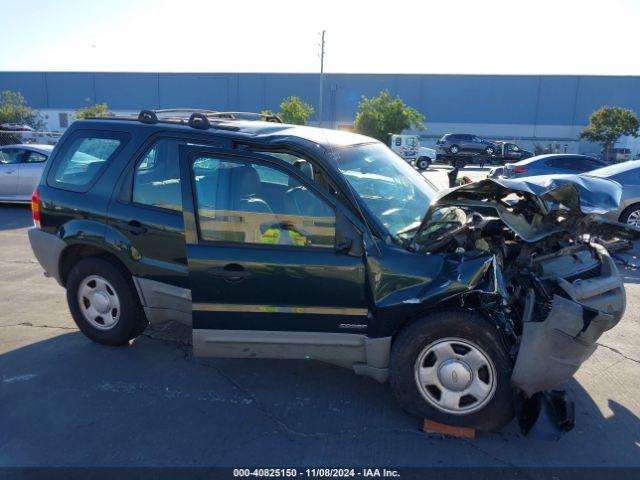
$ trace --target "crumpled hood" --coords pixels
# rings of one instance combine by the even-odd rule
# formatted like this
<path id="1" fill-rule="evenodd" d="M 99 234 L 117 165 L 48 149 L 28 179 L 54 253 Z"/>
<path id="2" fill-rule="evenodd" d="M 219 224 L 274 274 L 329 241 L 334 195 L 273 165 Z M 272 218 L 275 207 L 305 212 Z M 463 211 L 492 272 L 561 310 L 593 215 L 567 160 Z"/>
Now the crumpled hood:
<path id="1" fill-rule="evenodd" d="M 558 208 L 557 201 L 561 198 L 565 206 L 574 210 L 576 206 L 584 215 L 593 213 L 602 214 L 619 209 L 622 193 L 621 185 L 610 179 L 585 175 L 543 175 L 513 179 L 487 179 L 458 187 L 444 192 L 435 200 L 435 204 L 443 202 L 448 203 L 453 198 L 483 199 L 493 197 L 497 194 L 507 194 L 507 191 L 528 193 L 540 198 L 547 206 L 551 210 Z"/>
<path id="2" fill-rule="evenodd" d="M 601 234 L 603 221 L 609 228 L 622 229 L 626 234 L 640 231 L 624 225 L 602 219 L 599 216 L 618 209 L 622 194 L 621 184 L 609 179 L 584 175 L 547 175 L 512 179 L 500 179 L 490 178 L 451 189 L 445 190 L 435 198 L 418 232 L 424 229 L 436 209 L 443 206 L 475 207 L 477 209 L 493 209 L 505 224 L 526 242 L 534 242 L 554 233 L 565 231 L 576 233 L 589 233 L 585 226 L 593 227 L 599 225 Z"/>

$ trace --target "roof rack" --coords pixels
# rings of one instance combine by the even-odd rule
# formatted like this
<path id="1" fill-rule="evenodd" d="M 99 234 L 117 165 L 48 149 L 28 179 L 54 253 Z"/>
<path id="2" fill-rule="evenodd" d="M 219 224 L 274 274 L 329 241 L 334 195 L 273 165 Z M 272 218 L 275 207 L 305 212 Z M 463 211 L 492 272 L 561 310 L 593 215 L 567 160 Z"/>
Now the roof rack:
<path id="1" fill-rule="evenodd" d="M 194 128 L 207 129 L 211 127 L 211 121 L 232 120 L 246 120 L 257 121 L 261 120 L 269 122 L 282 123 L 282 121 L 277 115 L 251 112 L 224 112 L 202 109 L 192 109 L 184 108 L 176 109 L 141 110 L 136 119 L 142 123 L 153 124 L 160 122 L 172 122 L 187 123 Z M 176 115 L 183 112 L 186 115 Z"/>

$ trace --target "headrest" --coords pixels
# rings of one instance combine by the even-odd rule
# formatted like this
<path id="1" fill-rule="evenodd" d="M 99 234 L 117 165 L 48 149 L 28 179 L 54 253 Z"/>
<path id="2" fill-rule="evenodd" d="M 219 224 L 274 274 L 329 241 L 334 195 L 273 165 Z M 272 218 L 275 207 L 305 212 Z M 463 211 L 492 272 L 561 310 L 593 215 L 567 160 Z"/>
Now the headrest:
<path id="1" fill-rule="evenodd" d="M 294 162 L 293 166 L 299 169 L 302 173 L 304 175 L 312 180 L 313 180 L 313 169 L 311 164 L 305 160 L 300 159 Z M 298 182 L 290 176 L 289 185 L 291 187 L 297 186 L 299 182 Z"/>
<path id="2" fill-rule="evenodd" d="M 238 192 L 241 197 L 245 197 L 249 195 L 256 194 L 260 189 L 260 179 L 256 170 L 250 166 L 243 166 L 231 168 L 229 172 L 230 176 L 230 183 L 234 189 Z"/>

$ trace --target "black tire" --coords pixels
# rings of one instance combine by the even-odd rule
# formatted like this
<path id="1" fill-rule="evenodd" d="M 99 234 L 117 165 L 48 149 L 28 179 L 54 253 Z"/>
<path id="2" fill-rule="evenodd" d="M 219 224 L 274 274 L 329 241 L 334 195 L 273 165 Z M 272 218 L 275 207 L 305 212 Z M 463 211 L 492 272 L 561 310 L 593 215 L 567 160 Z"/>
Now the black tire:
<path id="1" fill-rule="evenodd" d="M 455 154 L 459 153 L 460 149 L 458 145 L 451 145 L 449 148 L 449 153 L 454 154 Z"/>
<path id="2" fill-rule="evenodd" d="M 390 384 L 393 395 L 404 410 L 413 415 L 449 425 L 471 427 L 485 431 L 494 431 L 499 430 L 511 421 L 514 414 L 513 393 L 511 385 L 512 361 L 502 345 L 495 327 L 486 319 L 480 315 L 459 309 L 451 309 L 430 314 L 413 322 L 399 332 L 393 343 L 390 361 Z M 438 340 L 453 338 L 469 341 L 478 346 L 489 357 L 495 368 L 495 390 L 492 396 L 480 410 L 466 414 L 454 414 L 445 412 L 430 404 L 422 395 L 416 382 L 415 365 L 422 351 Z"/>
<path id="3" fill-rule="evenodd" d="M 631 205 L 624 210 L 620 216 L 619 221 L 622 223 L 627 224 L 629 217 L 633 212 L 640 211 L 640 203 L 636 203 Z"/>
<path id="4" fill-rule="evenodd" d="M 429 157 L 421 157 L 417 160 L 416 164 L 419 170 L 427 170 L 431 164 L 431 161 Z"/>
<path id="5" fill-rule="evenodd" d="M 101 258 L 91 257 L 81 260 L 73 266 L 69 274 L 66 285 L 67 293 L 67 300 L 73 319 L 80 330 L 90 339 L 100 344 L 116 346 L 125 344 L 142 333 L 148 324 L 131 278 L 117 266 Z M 107 330 L 101 330 L 93 326 L 85 317 L 80 308 L 78 297 L 78 290 L 83 280 L 92 275 L 98 275 L 108 281 L 118 296 L 120 309 L 119 318 L 113 327 Z"/>
<path id="6" fill-rule="evenodd" d="M 492 147 L 488 147 L 485 149 L 485 153 L 488 155 L 493 155 L 495 153 L 495 149 Z"/>

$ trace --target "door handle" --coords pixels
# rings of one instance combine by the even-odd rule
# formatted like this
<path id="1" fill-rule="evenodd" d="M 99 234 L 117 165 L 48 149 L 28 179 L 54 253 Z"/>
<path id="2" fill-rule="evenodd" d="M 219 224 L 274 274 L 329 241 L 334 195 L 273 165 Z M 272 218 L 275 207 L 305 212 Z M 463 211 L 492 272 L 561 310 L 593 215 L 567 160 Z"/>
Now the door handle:
<path id="1" fill-rule="evenodd" d="M 147 232 L 147 228 L 142 225 L 139 221 L 135 220 L 131 220 L 126 224 L 125 229 L 128 231 L 133 235 L 139 235 Z"/>
<path id="2" fill-rule="evenodd" d="M 243 266 L 239 264 L 235 263 L 231 263 L 224 266 L 225 267 L 210 268 L 207 273 L 215 277 L 221 278 L 230 283 L 236 283 L 241 281 L 250 276 L 251 276 L 251 272 L 245 270 Z"/>

